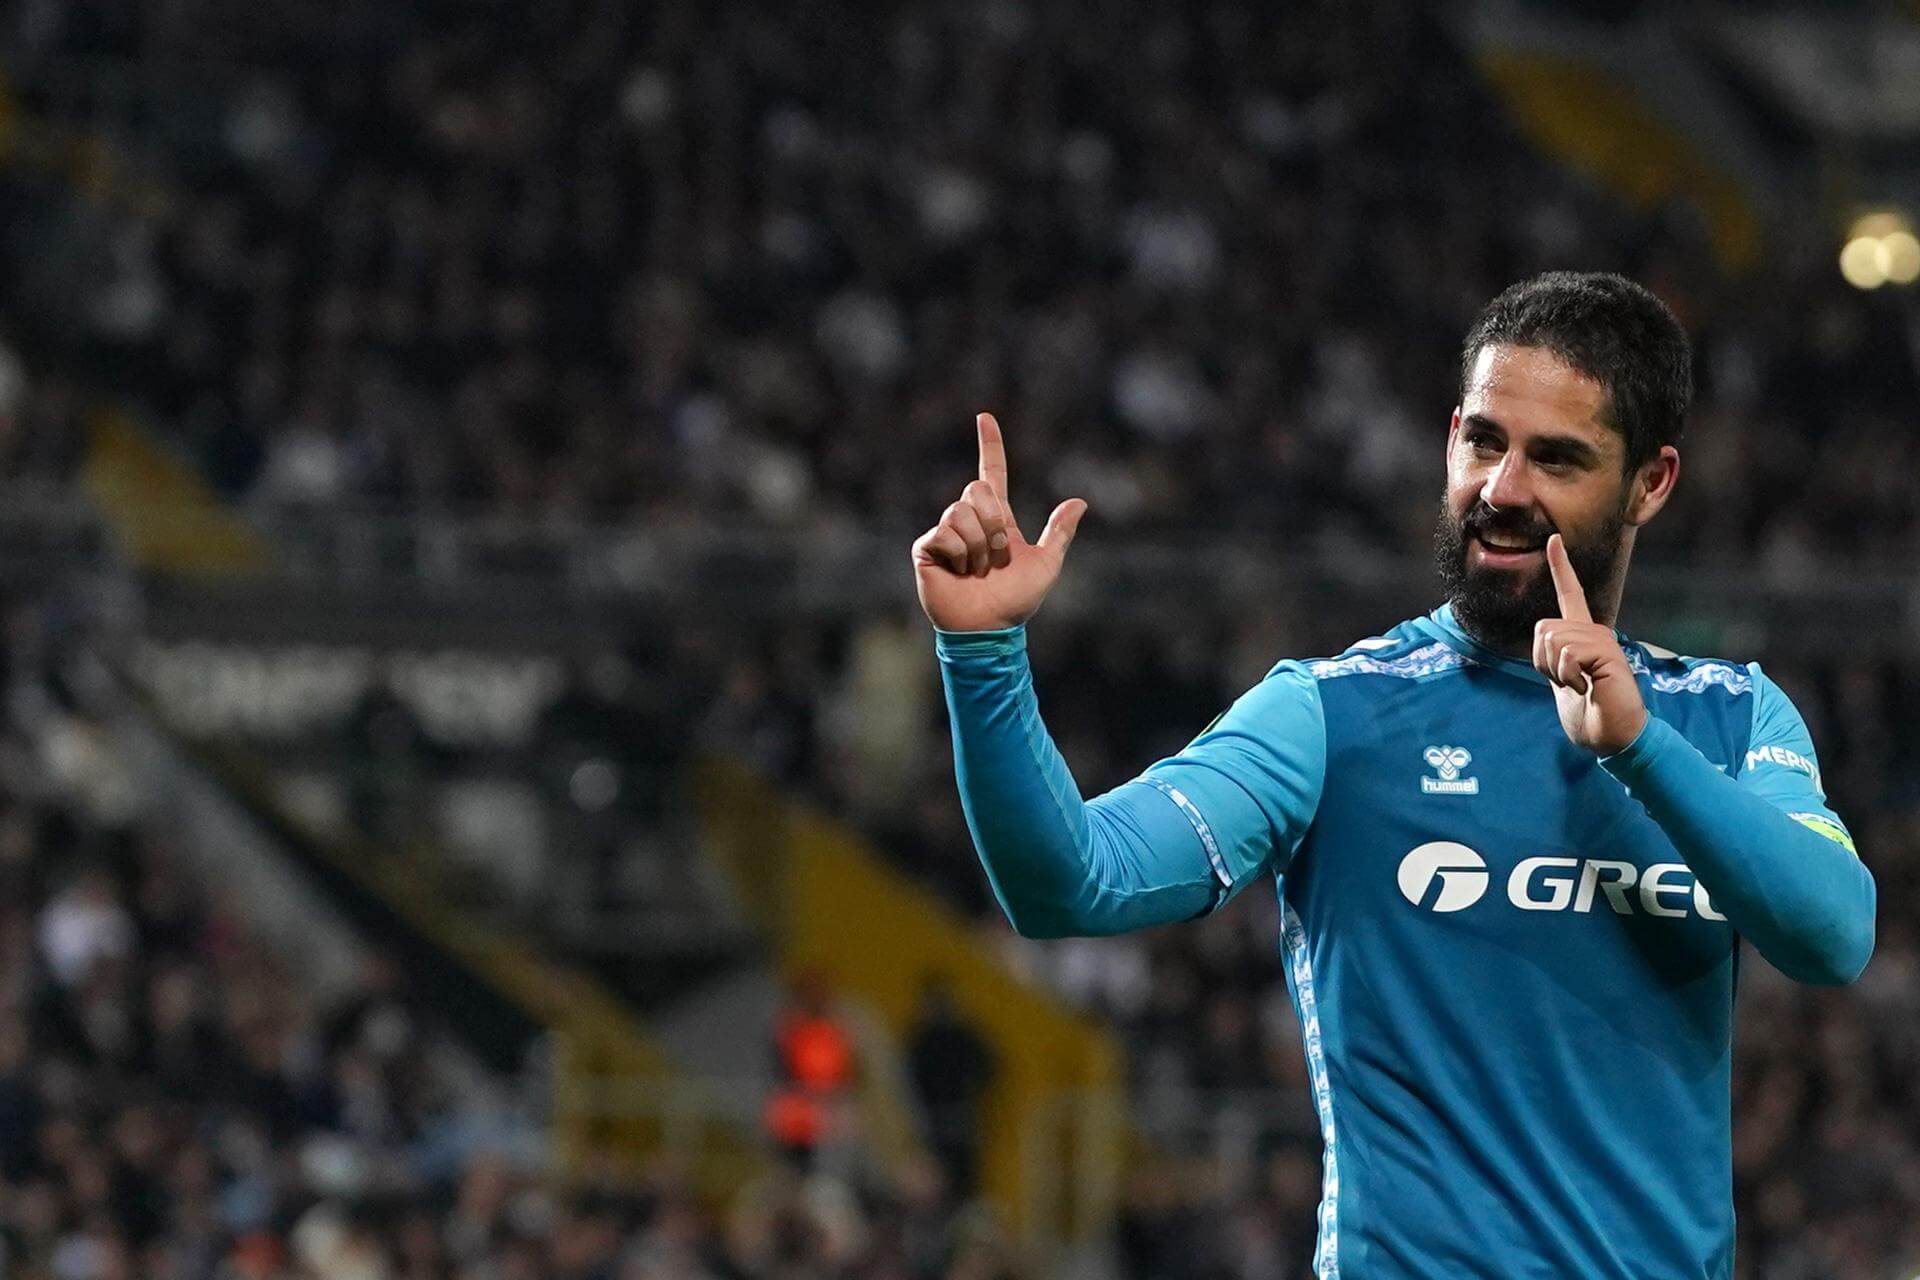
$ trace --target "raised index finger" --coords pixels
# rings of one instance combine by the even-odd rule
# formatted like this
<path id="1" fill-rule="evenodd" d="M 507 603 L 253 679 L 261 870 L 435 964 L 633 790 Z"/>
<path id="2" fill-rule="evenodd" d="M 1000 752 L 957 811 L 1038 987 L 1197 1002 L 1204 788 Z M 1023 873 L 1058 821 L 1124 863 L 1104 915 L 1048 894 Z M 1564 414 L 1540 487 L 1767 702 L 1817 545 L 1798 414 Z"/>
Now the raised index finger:
<path id="1" fill-rule="evenodd" d="M 1003 438 L 996 420 L 992 414 L 983 412 L 977 415 L 979 450 L 979 478 L 992 488 L 1005 507 L 1008 503 L 1008 488 L 1007 465 Z"/>
<path id="2" fill-rule="evenodd" d="M 1546 547 L 1546 556 L 1553 580 L 1561 614 L 1564 619 L 1581 622 L 1592 622 L 1585 594 L 1560 535 L 1556 533 L 1549 537 Z"/>

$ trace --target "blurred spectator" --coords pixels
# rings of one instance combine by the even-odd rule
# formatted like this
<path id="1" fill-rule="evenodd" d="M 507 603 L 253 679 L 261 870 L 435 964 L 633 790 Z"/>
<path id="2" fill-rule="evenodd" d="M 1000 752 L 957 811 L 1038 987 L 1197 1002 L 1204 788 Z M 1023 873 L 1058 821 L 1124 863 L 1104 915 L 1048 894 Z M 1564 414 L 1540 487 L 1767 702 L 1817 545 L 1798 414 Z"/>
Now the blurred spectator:
<path id="1" fill-rule="evenodd" d="M 808 972 L 794 981 L 789 1005 L 778 1014 L 773 1036 L 776 1086 L 766 1108 L 766 1124 L 772 1139 L 799 1171 L 811 1170 L 825 1151 L 850 1138 L 852 1094 L 859 1068 L 853 1037 L 834 1013 L 826 978 L 818 972 Z"/>
<path id="2" fill-rule="evenodd" d="M 117 904 L 111 879 L 101 870 L 89 870 L 46 906 L 41 919 L 41 945 L 54 978 L 69 988 L 80 987 L 93 976 L 101 962 L 125 959 L 133 944 L 133 928 L 127 913 Z"/>
<path id="3" fill-rule="evenodd" d="M 997 1070 L 992 1047 L 961 1013 L 948 983 L 938 974 L 928 980 L 921 993 L 918 1010 L 906 1038 L 907 1065 L 912 1084 L 926 1118 L 930 1144 L 947 1177 L 950 1192 L 956 1202 L 966 1202 L 977 1190 L 978 1145 L 982 1129 L 982 1102 Z"/>

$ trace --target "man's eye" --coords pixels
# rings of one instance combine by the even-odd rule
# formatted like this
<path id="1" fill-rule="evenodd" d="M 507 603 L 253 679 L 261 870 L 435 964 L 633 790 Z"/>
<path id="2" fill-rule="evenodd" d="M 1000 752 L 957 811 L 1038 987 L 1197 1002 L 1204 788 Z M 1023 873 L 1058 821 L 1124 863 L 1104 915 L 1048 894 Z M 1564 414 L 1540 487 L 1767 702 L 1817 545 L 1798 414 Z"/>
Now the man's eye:
<path id="1" fill-rule="evenodd" d="M 1482 434 L 1475 434 L 1468 437 L 1468 445 L 1474 452 L 1482 454 L 1489 454 L 1497 452 L 1497 443 L 1489 436 Z"/>

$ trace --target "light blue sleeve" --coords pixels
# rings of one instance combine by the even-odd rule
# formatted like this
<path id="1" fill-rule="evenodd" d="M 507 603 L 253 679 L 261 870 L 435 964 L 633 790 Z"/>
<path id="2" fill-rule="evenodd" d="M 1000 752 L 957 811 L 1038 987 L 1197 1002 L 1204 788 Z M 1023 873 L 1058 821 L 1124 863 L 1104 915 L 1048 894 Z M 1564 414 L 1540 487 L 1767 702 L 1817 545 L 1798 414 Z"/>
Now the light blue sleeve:
<path id="1" fill-rule="evenodd" d="M 1639 801 L 1670 838 L 1720 912 L 1774 966 L 1797 981 L 1827 984 L 1849 983 L 1864 969 L 1874 946 L 1876 891 L 1872 876 L 1854 850 L 1852 839 L 1819 792 L 1817 762 L 1803 721 L 1786 696 L 1754 666 L 1750 666 L 1755 700 L 1748 754 L 1734 778 L 1721 771 L 1668 723 L 1652 717 L 1631 746 L 1600 762 Z"/>
<path id="2" fill-rule="evenodd" d="M 1229 897 L 1269 870 L 1284 871 L 1314 817 L 1324 783 L 1327 754 L 1324 712 L 1317 681 L 1301 663 L 1286 661 L 1273 668 L 1179 754 L 1151 765 L 1138 780 L 1165 792 L 1186 813 L 1200 836 Z"/>
<path id="3" fill-rule="evenodd" d="M 1808 828 L 1856 852 L 1851 833 L 1826 800 L 1815 749 L 1805 722 L 1785 692 L 1762 671 L 1758 663 L 1748 664 L 1756 700 L 1751 737 L 1746 755 L 1735 774 L 1741 784 Z"/>
<path id="4" fill-rule="evenodd" d="M 1192 918 L 1215 908 L 1294 851 L 1316 808 L 1325 767 L 1325 735 L 1317 687 L 1304 670 L 1283 663 L 1181 752 L 1093 801 L 1085 801 L 1042 721 L 1027 658 L 1024 628 L 968 633 L 936 632 L 936 645 L 951 722 L 957 780 L 963 809 L 995 897 L 1015 929 L 1033 938 L 1109 934 Z"/>

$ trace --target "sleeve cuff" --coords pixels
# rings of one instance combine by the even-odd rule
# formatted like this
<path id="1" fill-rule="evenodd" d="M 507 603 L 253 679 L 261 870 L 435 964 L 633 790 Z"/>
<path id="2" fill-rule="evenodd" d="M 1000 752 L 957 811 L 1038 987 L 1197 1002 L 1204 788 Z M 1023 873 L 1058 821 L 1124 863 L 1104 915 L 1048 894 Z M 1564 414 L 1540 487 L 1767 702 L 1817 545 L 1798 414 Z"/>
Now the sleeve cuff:
<path id="1" fill-rule="evenodd" d="M 976 631 L 946 631 L 935 627 L 935 646 L 937 656 L 943 660 L 968 657 L 987 657 L 1023 653 L 1026 649 L 1026 627 L 1022 624 L 1010 628 Z"/>
<path id="2" fill-rule="evenodd" d="M 1622 783 L 1631 785 L 1666 751 L 1676 742 L 1691 749 L 1691 744 L 1674 728 L 1649 712 L 1647 722 L 1632 743 L 1617 753 L 1599 758 L 1601 766 Z"/>

